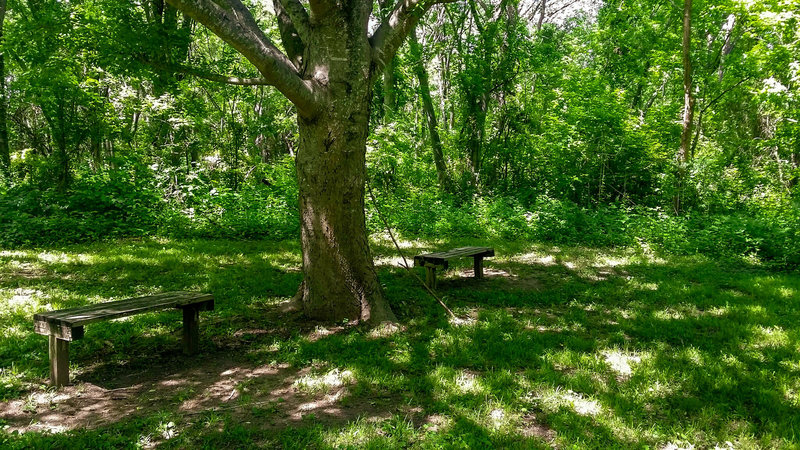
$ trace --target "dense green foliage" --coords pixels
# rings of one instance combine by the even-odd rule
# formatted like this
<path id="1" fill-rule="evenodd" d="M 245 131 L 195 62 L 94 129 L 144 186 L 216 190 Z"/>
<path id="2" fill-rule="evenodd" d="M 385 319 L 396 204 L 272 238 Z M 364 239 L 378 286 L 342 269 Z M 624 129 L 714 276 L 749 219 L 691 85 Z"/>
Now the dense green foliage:
<path id="1" fill-rule="evenodd" d="M 424 48 L 419 56 L 404 48 L 393 63 L 390 83 L 376 83 L 368 167 L 380 211 L 404 237 L 459 236 L 521 238 L 563 243 L 618 246 L 643 245 L 670 252 L 749 257 L 788 267 L 800 263 L 800 165 L 800 52 L 797 1 L 755 2 L 695 1 L 692 54 L 697 102 L 691 160 L 683 181 L 676 158 L 681 130 L 680 6 L 658 2 L 609 1 L 594 11 L 592 4 L 561 10 L 558 1 L 548 5 L 543 17 L 538 5 L 521 2 L 480 3 L 469 0 L 440 8 L 417 31 Z M 297 135 L 291 104 L 268 86 L 225 86 L 183 72 L 251 75 L 253 69 L 214 36 L 159 1 L 131 4 L 100 0 L 63 3 L 52 0 L 10 0 L 4 28 L 8 115 L 11 163 L 0 183 L 0 246 L 37 245 L 145 235 L 282 239 L 298 235 L 293 159 Z M 439 185 L 414 65 L 421 59 L 429 75 L 449 185 Z M 370 230 L 378 233 L 385 227 L 370 203 Z M 266 12 L 258 18 L 274 36 L 277 32 L 273 17 Z"/>

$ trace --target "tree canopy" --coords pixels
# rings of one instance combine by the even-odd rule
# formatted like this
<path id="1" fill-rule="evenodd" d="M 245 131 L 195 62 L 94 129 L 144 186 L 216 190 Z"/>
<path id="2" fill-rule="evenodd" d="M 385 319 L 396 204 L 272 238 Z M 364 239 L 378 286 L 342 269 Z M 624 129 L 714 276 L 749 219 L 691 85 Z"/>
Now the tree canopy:
<path id="1" fill-rule="evenodd" d="M 800 67 L 797 1 L 697 1 L 691 3 L 688 48 L 694 111 L 689 130 L 682 122 L 685 108 L 684 2 L 467 1 L 430 6 L 429 14 L 401 20 L 413 4 L 366 4 L 364 39 L 375 49 L 370 60 L 366 173 L 391 224 L 406 236 L 507 234 L 577 239 L 590 234 L 571 231 L 591 222 L 598 241 L 632 241 L 636 235 L 682 251 L 715 246 L 690 242 L 716 216 L 740 253 L 754 253 L 784 264 L 798 262 L 796 231 L 800 148 L 797 86 Z M 313 74 L 301 44 L 308 36 L 315 3 L 244 4 L 252 17 L 246 23 L 262 46 L 257 56 L 236 38 L 248 31 L 210 28 L 199 7 L 222 8 L 223 3 L 11 0 L 3 10 L 3 107 L 0 134 L 0 163 L 4 172 L 0 208 L 3 245 L 147 234 L 281 238 L 299 235 L 298 186 L 293 167 L 302 139 L 295 117 L 317 108 L 318 96 L 299 73 Z M 662 216 L 682 238 L 673 240 L 650 219 Z M 380 231 L 376 215 L 367 213 L 367 230 Z M 612 238 L 614 225 L 633 230 Z M 407 43 L 399 37 L 414 28 L 413 39 Z M 602 219 L 625 216 L 630 222 Z"/>

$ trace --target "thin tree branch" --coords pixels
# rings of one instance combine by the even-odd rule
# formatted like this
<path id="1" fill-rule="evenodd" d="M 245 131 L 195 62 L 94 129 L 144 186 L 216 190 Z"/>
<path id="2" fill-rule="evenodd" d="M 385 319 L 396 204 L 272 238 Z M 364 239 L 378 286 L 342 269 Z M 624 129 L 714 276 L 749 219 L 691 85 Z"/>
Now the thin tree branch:
<path id="1" fill-rule="evenodd" d="M 753 78 L 749 76 L 742 79 L 733 85 L 729 87 L 713 99 L 706 104 L 699 112 L 698 117 L 698 122 L 696 128 L 694 137 L 691 146 L 691 154 L 693 158 L 694 156 L 696 147 L 699 141 L 699 137 L 703 123 L 704 113 L 712 106 L 724 96 L 731 91 L 746 81 Z"/>
<path id="2" fill-rule="evenodd" d="M 167 0 L 168 3 L 202 24 L 243 55 L 256 67 L 263 76 L 296 106 L 300 114 L 310 116 L 315 114 L 319 106 L 316 100 L 311 82 L 302 79 L 298 71 L 288 57 L 278 49 L 259 27 L 249 10 L 238 0 Z"/>
<path id="3" fill-rule="evenodd" d="M 143 58 L 138 58 L 140 62 L 157 70 L 187 74 L 193 76 L 207 80 L 217 82 L 234 85 L 247 86 L 254 86 L 273 85 L 268 79 L 262 78 L 244 77 L 223 75 L 202 70 L 198 68 L 175 64 L 169 64 L 150 61 Z"/>
<path id="4" fill-rule="evenodd" d="M 579 0 L 575 0 L 570 2 L 566 3 L 559 8 L 546 13 L 546 18 L 551 20 L 560 13 L 570 7 L 577 3 L 578 3 Z"/>
<path id="5" fill-rule="evenodd" d="M 244 86 L 272 86 L 272 83 L 263 78 L 246 78 L 207 73 L 202 72 L 187 68 L 184 73 L 207 80 L 226 84 Z"/>
<path id="6" fill-rule="evenodd" d="M 736 83 L 726 89 L 702 108 L 700 112 L 704 112 L 718 101 L 725 95 L 746 81 L 747 81 L 753 77 L 749 76 L 740 80 Z"/>
<path id="7" fill-rule="evenodd" d="M 432 289 L 414 272 L 395 238 L 391 228 L 386 220 L 380 211 L 378 204 L 372 191 L 371 184 L 367 180 L 367 191 L 372 201 L 378 216 L 383 223 L 390 237 L 403 261 L 403 268 L 419 282 L 427 291 L 443 308 L 449 315 L 452 319 L 458 319 L 454 313 Z"/>

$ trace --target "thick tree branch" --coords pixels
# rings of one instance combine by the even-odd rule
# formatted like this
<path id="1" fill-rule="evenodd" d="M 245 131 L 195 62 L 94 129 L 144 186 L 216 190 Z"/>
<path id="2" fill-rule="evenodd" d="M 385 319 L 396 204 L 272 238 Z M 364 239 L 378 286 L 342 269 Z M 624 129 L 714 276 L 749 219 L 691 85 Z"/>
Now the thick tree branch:
<path id="1" fill-rule="evenodd" d="M 458 0 L 400 0 L 389 15 L 373 34 L 370 39 L 373 51 L 372 59 L 379 73 L 389 63 L 410 32 L 414 29 L 418 22 L 431 7 L 437 4 L 454 2 Z"/>
<path id="2" fill-rule="evenodd" d="M 309 0 L 309 7 L 313 16 L 317 19 L 323 17 L 329 13 L 332 9 L 336 8 L 336 2 L 333 0 Z"/>
<path id="3" fill-rule="evenodd" d="M 308 17 L 306 13 L 305 18 L 305 24 L 298 28 L 296 24 L 304 22 L 302 17 L 295 20 L 283 5 L 293 0 L 273 0 L 273 5 L 277 19 L 279 31 L 284 48 L 289 58 L 297 70 L 302 73 L 304 69 L 304 65 L 303 60 L 305 55 L 306 43 L 308 40 Z M 298 3 L 295 5 L 300 8 L 305 13 L 303 6 Z M 305 34 L 301 34 L 300 29 L 305 30 Z"/>
<path id="4" fill-rule="evenodd" d="M 310 31 L 310 23 L 309 14 L 299 0 L 276 0 L 276 4 L 279 2 L 283 9 L 291 20 L 292 24 L 301 40 L 307 44 Z"/>
<path id="5" fill-rule="evenodd" d="M 287 56 L 282 53 L 261 30 L 250 12 L 239 0 L 166 0 L 172 5 L 206 27 L 243 55 L 255 66 L 268 82 L 274 86 L 296 106 L 301 114 L 313 115 L 318 107 L 310 81 L 303 80 L 297 70 Z"/>

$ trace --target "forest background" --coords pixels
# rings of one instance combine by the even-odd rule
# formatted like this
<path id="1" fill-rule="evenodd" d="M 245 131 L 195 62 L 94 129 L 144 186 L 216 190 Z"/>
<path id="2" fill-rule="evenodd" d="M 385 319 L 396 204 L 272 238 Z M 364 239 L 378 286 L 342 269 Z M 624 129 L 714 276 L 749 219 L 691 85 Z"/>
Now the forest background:
<path id="1" fill-rule="evenodd" d="M 368 155 L 368 178 L 375 200 L 367 202 L 368 230 L 383 232 L 382 215 L 403 238 L 487 237 L 599 246 L 636 246 L 653 251 L 741 258 L 779 268 L 793 268 L 800 264 L 800 102 L 800 4 L 795 0 L 761 1 L 695 0 L 691 10 L 689 71 L 683 58 L 684 3 L 617 0 L 607 2 L 474 0 L 437 7 L 426 17 L 374 87 Z M 294 107 L 270 86 L 250 85 L 257 71 L 215 36 L 162 1 L 81 0 L 3 0 L 0 63 L 0 247 L 37 246 L 149 235 L 281 240 L 300 235 L 294 159 L 298 136 Z M 264 29 L 279 41 L 276 20 L 269 5 L 248 5 Z M 686 133 L 686 72 L 693 111 Z"/>

